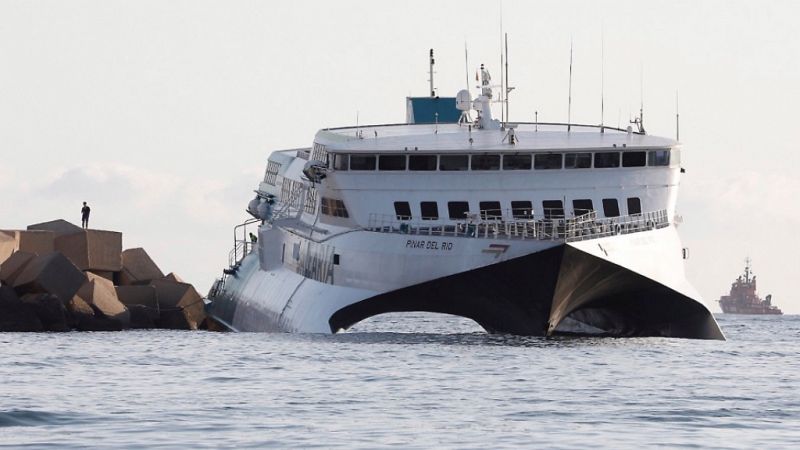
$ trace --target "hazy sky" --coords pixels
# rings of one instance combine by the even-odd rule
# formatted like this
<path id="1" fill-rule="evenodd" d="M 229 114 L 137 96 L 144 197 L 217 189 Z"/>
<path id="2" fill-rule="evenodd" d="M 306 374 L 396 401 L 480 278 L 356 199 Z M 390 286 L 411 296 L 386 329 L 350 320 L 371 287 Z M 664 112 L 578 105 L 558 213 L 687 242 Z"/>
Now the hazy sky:
<path id="1" fill-rule="evenodd" d="M 427 51 L 434 47 L 437 58 L 436 84 L 440 95 L 453 95 L 465 85 L 464 44 L 469 46 L 471 72 L 482 61 L 499 78 L 500 2 L 485 1 L 290 1 L 0 1 L 0 228 L 14 228 L 61 217 L 78 223 L 82 200 L 92 205 L 92 227 L 124 231 L 124 247 L 144 246 L 165 271 L 175 271 L 204 292 L 226 264 L 234 225 L 246 218 L 244 211 L 272 150 L 310 145 L 317 128 L 354 124 L 357 113 L 362 124 L 404 121 L 404 96 L 427 93 Z M 544 122 L 566 120 L 570 38 L 574 41 L 573 121 L 600 123 L 601 35 L 605 42 L 605 123 L 622 126 L 639 107 L 642 79 L 646 129 L 652 134 L 675 137 L 675 91 L 679 91 L 685 174 L 679 199 L 680 233 L 690 252 L 687 274 L 710 303 L 728 290 L 748 255 L 752 256 L 761 294 L 773 293 L 773 301 L 789 313 L 800 313 L 798 289 L 800 242 L 792 233 L 800 228 L 797 121 L 800 102 L 800 43 L 796 26 L 800 5 L 797 1 L 537 1 L 504 1 L 502 27 L 510 36 L 511 120 L 533 120 L 534 110 Z"/>

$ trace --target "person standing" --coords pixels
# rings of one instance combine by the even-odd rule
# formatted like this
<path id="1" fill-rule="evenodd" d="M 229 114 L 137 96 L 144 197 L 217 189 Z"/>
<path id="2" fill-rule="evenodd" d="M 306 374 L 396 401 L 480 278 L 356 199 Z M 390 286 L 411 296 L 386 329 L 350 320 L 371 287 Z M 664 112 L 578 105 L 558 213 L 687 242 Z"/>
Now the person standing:
<path id="1" fill-rule="evenodd" d="M 87 230 L 88 226 L 89 218 L 91 209 L 90 208 L 84 200 L 83 205 L 83 206 L 81 210 L 82 222 L 82 227 Z"/>

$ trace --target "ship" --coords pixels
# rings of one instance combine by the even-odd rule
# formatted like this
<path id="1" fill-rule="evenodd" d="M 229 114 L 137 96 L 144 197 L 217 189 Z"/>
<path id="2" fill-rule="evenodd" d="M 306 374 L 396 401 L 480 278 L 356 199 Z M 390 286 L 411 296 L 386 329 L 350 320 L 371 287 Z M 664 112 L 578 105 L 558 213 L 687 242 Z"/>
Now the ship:
<path id="1" fill-rule="evenodd" d="M 678 141 L 645 133 L 642 111 L 626 128 L 587 124 L 510 121 L 508 115 L 508 75 L 497 89 L 486 66 L 476 69 L 476 83 L 450 97 L 439 97 L 433 85 L 433 55 L 430 51 L 430 95 L 406 98 L 406 121 L 401 123 L 345 126 L 318 130 L 310 147 L 273 151 L 247 210 L 251 217 L 234 228 L 234 240 L 225 268 L 208 293 L 207 313 L 232 331 L 319 333 L 337 333 L 378 314 L 427 311 L 469 318 L 490 333 L 535 336 L 580 335 L 628 337 L 651 336 L 705 339 L 725 339 L 716 321 L 683 272 L 688 251 L 681 246 L 675 211 L 681 175 L 681 145 Z M 500 118 L 491 110 L 500 102 Z"/>
<path id="2" fill-rule="evenodd" d="M 751 258 L 746 258 L 745 264 L 744 274 L 739 276 L 732 284 L 729 295 L 721 296 L 718 302 L 724 314 L 742 314 L 765 315 L 782 315 L 783 313 L 780 308 L 772 304 L 772 296 L 768 295 L 762 300 L 758 295 L 756 289 L 756 276 L 753 274 L 751 266 Z"/>

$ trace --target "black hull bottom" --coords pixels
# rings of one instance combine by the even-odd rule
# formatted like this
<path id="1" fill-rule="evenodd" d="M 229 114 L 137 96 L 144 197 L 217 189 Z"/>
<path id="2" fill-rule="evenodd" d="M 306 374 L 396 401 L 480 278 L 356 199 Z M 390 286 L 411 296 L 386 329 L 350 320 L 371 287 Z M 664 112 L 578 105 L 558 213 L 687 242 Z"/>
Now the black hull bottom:
<path id="1" fill-rule="evenodd" d="M 329 322 L 332 332 L 347 328 L 360 321 L 379 314 L 394 312 L 423 311 L 457 315 L 472 319 L 489 332 L 541 336 L 559 334 L 558 326 L 564 319 L 569 318 L 600 330 L 602 335 L 619 336 L 654 336 L 701 339 L 725 339 L 709 310 L 700 303 L 653 280 L 567 245 L 562 245 L 548 250 L 374 296 L 341 309 L 331 316 Z"/>

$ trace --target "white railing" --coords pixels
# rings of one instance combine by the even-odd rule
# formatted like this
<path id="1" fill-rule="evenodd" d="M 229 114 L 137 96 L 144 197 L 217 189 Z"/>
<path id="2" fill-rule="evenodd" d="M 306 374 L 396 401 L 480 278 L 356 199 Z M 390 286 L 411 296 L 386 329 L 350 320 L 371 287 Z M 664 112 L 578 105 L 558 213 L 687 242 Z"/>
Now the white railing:
<path id="1" fill-rule="evenodd" d="M 529 219 L 521 218 L 506 219 L 485 214 L 477 215 L 443 224 L 439 221 L 423 221 L 399 220 L 396 215 L 370 214 L 367 230 L 377 232 L 435 236 L 446 236 L 470 238 L 561 240 L 571 242 L 645 231 L 669 226 L 669 220 L 666 209 L 639 214 L 607 218 L 598 218 L 595 211 L 572 218 Z"/>

